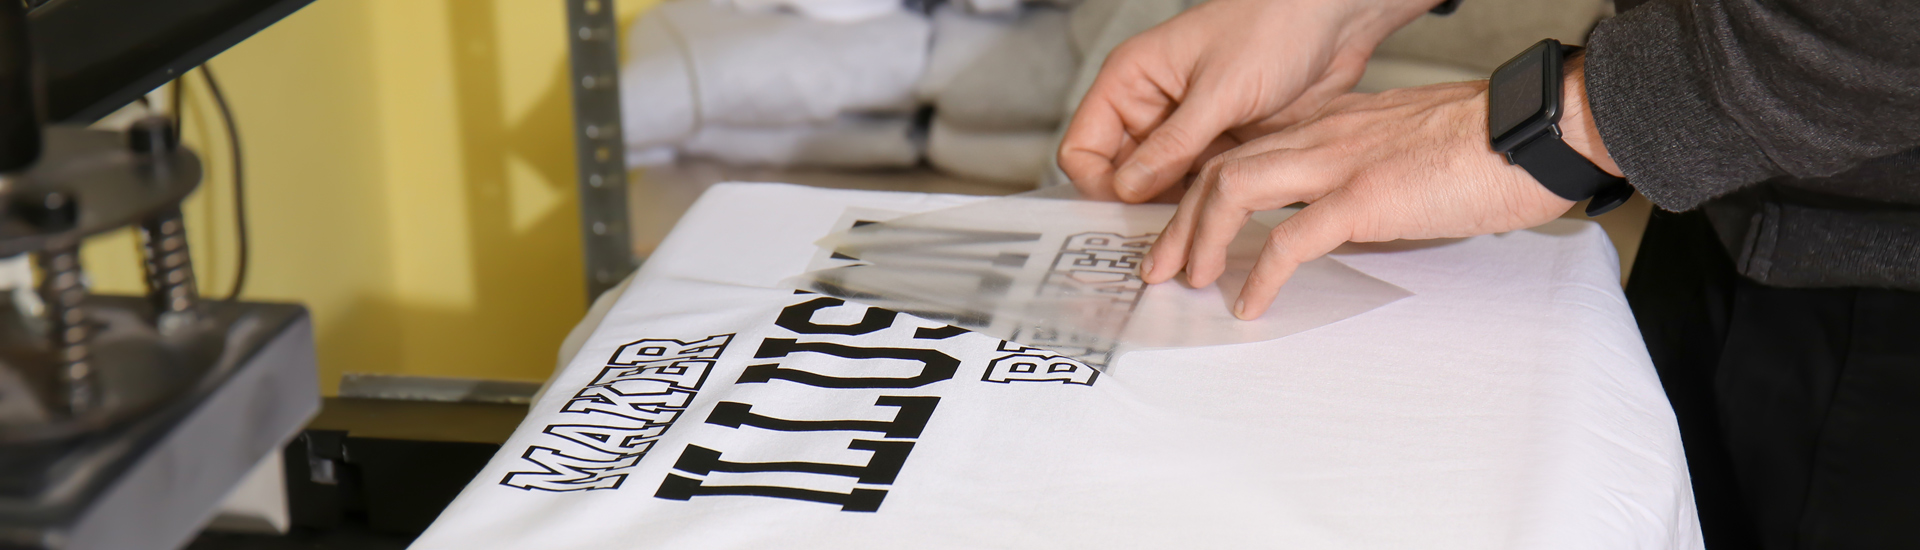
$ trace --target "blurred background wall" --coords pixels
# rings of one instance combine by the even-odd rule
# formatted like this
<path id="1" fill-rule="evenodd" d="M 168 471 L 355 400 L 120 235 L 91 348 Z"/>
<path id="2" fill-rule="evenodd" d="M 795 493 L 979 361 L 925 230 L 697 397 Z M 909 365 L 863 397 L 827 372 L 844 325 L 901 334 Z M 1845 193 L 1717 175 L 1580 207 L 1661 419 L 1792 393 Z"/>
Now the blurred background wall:
<path id="1" fill-rule="evenodd" d="M 324 389 L 332 395 L 342 371 L 537 380 L 551 372 L 557 345 L 585 309 L 573 176 L 570 102 L 565 85 L 565 13 L 558 1 L 474 0 L 320 0 L 210 62 L 240 122 L 250 218 L 251 261 L 244 295 L 252 299 L 298 301 L 312 309 Z M 187 209 L 203 293 L 225 297 L 237 262 L 227 148 L 219 116 L 200 79 L 188 79 L 185 138 L 206 159 L 210 175 Z M 131 293 L 143 288 L 131 233 L 90 241 L 84 253 L 98 290 Z M 651 0 L 619 3 L 624 22 L 650 4 Z"/>

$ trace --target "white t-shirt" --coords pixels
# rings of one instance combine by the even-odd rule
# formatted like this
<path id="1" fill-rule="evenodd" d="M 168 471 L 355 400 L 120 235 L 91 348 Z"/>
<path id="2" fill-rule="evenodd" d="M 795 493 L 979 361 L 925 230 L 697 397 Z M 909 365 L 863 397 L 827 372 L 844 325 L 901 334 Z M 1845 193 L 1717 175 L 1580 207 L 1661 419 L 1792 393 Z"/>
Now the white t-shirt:
<path id="1" fill-rule="evenodd" d="M 1574 221 L 1473 239 L 1346 246 L 1340 261 L 1414 294 L 1364 314 L 1273 341 L 1206 348 L 1129 353 L 1104 373 L 1070 359 L 902 314 L 778 287 L 816 262 L 815 240 L 835 229 L 851 208 L 914 213 L 981 200 L 973 197 L 829 190 L 769 184 L 716 185 L 689 211 L 499 453 L 414 545 L 419 549 L 792 548 L 1700 548 L 1700 536 L 1676 425 L 1623 297 L 1613 251 L 1598 225 Z"/>

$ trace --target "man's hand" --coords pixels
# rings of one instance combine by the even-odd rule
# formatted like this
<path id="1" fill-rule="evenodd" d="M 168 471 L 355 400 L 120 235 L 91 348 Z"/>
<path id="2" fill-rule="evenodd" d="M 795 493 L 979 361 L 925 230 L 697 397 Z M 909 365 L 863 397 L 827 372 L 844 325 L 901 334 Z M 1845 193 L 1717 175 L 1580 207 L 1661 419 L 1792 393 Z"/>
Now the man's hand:
<path id="1" fill-rule="evenodd" d="M 1239 144 L 1303 120 L 1333 98 L 1351 89 L 1364 71 L 1366 58 L 1385 37 L 1437 4 L 1439 0 L 1213 0 L 1197 6 L 1121 44 L 1111 54 L 1072 119 L 1059 152 L 1059 165 L 1082 192 L 1096 198 L 1141 202 L 1166 194 L 1169 198 L 1197 162 Z"/>
<path id="2" fill-rule="evenodd" d="M 1302 202 L 1311 204 L 1274 229 L 1234 307 L 1236 316 L 1250 320 L 1266 312 L 1279 288 L 1300 264 L 1322 256 L 1343 243 L 1472 236 L 1535 226 L 1558 217 L 1575 204 L 1550 192 L 1519 166 L 1510 165 L 1488 145 L 1486 81 L 1398 89 L 1379 94 L 1351 94 L 1335 99 L 1309 121 L 1225 152 L 1207 163 L 1143 264 L 1142 277 L 1149 283 L 1165 282 L 1185 268 L 1191 285 L 1208 286 L 1224 271 L 1227 245 L 1253 212 Z M 1610 171 L 1618 173 L 1599 142 L 1586 109 L 1580 72 L 1569 79 L 1561 127 L 1569 144 Z"/>

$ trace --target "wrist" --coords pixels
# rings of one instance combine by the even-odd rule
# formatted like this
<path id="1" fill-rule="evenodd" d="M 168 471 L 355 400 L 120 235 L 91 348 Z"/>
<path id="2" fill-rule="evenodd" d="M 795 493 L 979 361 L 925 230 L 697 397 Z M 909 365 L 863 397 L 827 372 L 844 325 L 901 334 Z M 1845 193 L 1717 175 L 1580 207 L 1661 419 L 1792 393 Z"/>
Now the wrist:
<path id="1" fill-rule="evenodd" d="M 1588 102 L 1584 74 L 1584 63 L 1585 53 L 1581 53 L 1567 60 L 1563 70 L 1564 76 L 1562 104 L 1563 111 L 1559 125 L 1562 141 L 1602 170 L 1616 177 L 1624 177 L 1622 171 L 1607 151 L 1598 131 Z"/>

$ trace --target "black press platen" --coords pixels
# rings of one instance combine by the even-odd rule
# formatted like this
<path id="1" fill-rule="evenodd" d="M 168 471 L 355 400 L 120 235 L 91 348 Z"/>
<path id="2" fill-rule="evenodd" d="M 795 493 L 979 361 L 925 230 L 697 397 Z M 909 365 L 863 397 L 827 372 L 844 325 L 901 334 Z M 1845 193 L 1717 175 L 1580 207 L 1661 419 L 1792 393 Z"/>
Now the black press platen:
<path id="1" fill-rule="evenodd" d="M 37 100 L 36 85 L 25 6 L 16 0 L 0 0 L 0 174 L 17 171 L 30 166 L 39 158 L 41 150 L 40 117 Z"/>

